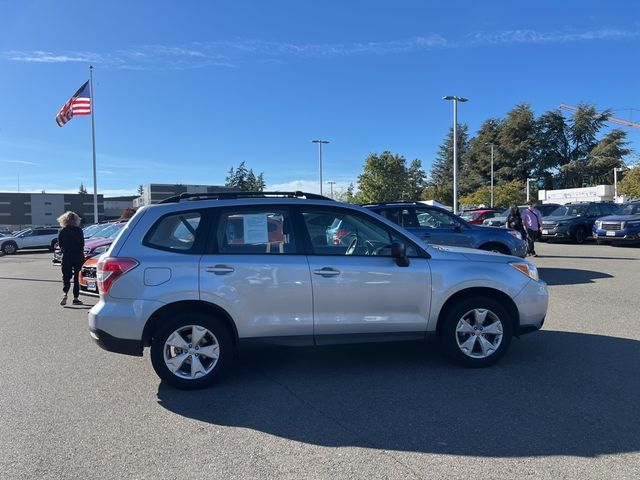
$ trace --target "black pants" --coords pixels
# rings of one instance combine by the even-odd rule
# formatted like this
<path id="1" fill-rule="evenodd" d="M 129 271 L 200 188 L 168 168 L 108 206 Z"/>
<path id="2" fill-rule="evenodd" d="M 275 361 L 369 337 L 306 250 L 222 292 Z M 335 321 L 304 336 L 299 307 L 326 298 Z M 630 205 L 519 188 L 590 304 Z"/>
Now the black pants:
<path id="1" fill-rule="evenodd" d="M 73 291 L 74 298 L 78 298 L 79 294 L 79 287 L 78 276 L 84 260 L 83 258 L 68 258 L 63 255 L 62 265 L 63 291 L 65 295 L 69 292 L 72 275 L 74 280 Z"/>
<path id="2" fill-rule="evenodd" d="M 527 243 L 527 253 L 532 255 L 536 255 L 535 248 L 535 238 L 536 240 L 538 234 L 538 230 L 532 230 L 527 228 L 527 233 L 526 237 Z"/>

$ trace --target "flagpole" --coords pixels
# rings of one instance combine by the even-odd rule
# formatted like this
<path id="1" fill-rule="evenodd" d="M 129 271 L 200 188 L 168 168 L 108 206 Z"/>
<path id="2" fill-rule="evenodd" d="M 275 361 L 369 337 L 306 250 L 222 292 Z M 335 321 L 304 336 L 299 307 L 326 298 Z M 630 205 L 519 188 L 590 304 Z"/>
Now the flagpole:
<path id="1" fill-rule="evenodd" d="M 93 161 L 93 186 L 94 194 L 93 192 L 94 202 L 94 223 L 98 223 L 98 211 L 97 188 L 96 161 L 95 133 L 94 113 L 95 107 L 95 103 L 92 80 L 92 71 L 93 67 L 91 65 L 89 66 L 90 82 L 91 119 L 92 133 Z"/>

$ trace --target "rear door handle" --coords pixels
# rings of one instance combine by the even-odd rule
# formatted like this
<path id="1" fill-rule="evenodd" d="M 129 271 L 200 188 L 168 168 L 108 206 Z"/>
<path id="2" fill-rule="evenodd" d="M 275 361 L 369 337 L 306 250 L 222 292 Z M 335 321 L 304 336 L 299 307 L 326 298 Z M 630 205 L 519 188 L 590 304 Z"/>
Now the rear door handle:
<path id="1" fill-rule="evenodd" d="M 205 268 L 206 272 L 211 273 L 213 273 L 217 275 L 221 275 L 230 273 L 234 272 L 234 268 L 224 265 L 219 264 L 219 265 L 212 266 L 208 266 Z"/>
<path id="2" fill-rule="evenodd" d="M 314 274 L 322 276 L 327 277 L 335 276 L 340 274 L 340 271 L 332 268 L 330 267 L 322 267 L 324 268 L 314 270 L 313 272 Z"/>

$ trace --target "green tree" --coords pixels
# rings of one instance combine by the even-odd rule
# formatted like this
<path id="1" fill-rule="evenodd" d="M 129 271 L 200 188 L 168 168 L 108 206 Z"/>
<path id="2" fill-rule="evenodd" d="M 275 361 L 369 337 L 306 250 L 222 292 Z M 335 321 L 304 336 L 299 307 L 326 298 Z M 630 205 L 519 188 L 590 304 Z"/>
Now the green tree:
<path id="1" fill-rule="evenodd" d="M 370 154 L 365 161 L 363 172 L 358 178 L 359 191 L 354 197 L 361 203 L 383 202 L 403 199 L 412 200 L 417 199 L 424 186 L 425 175 L 419 160 L 414 160 L 410 167 L 406 167 L 406 159 L 402 156 L 385 151 L 380 154 Z"/>
<path id="2" fill-rule="evenodd" d="M 618 192 L 620 195 L 624 195 L 631 198 L 640 198 L 640 165 L 633 168 L 626 174 L 622 180 L 618 185 Z"/>
<path id="3" fill-rule="evenodd" d="M 81 183 L 79 187 L 79 189 L 78 193 L 81 194 L 87 194 L 87 190 L 83 183 Z"/>
<path id="4" fill-rule="evenodd" d="M 491 196 L 490 191 L 490 187 L 485 186 L 481 187 L 474 192 L 470 193 L 459 198 L 459 203 L 464 206 L 470 206 L 477 207 L 481 205 L 488 206 L 490 205 Z"/>
<path id="5" fill-rule="evenodd" d="M 141 196 L 144 194 L 144 188 L 142 184 L 140 185 L 139 185 L 137 189 L 137 193 Z"/>
<path id="6" fill-rule="evenodd" d="M 263 191 L 265 187 L 264 174 L 260 173 L 257 177 L 254 173 L 252 169 L 247 169 L 244 161 L 234 170 L 233 166 L 229 171 L 225 181 L 225 186 L 242 191 Z"/>
<path id="7" fill-rule="evenodd" d="M 432 197 L 427 199 L 433 199 L 441 203 L 448 205 L 452 205 L 453 201 L 453 128 L 451 127 L 446 138 L 439 147 L 436 159 L 432 162 L 432 166 L 426 187 L 423 191 L 423 197 Z M 457 126 L 457 154 L 459 162 L 459 167 L 462 167 L 469 148 L 468 131 L 467 124 Z M 458 168 L 460 174 L 463 168 Z"/>
<path id="8" fill-rule="evenodd" d="M 626 132 L 616 129 L 604 136 L 590 152 L 585 165 L 585 173 L 590 176 L 591 183 L 599 184 L 606 183 L 612 184 L 614 180 L 613 169 L 621 167 L 624 165 L 622 158 L 630 153 L 630 149 L 627 148 L 628 142 L 626 142 Z"/>
<path id="9" fill-rule="evenodd" d="M 497 205 L 507 207 L 513 205 L 522 205 L 526 200 L 525 184 L 517 180 L 510 181 L 512 182 L 503 183 L 495 187 L 494 194 L 494 205 Z"/>
<path id="10" fill-rule="evenodd" d="M 525 104 L 520 104 L 510 111 L 501 126 L 497 139 L 499 145 L 500 159 L 495 175 L 496 182 L 510 182 L 515 180 L 523 182 L 530 176 L 535 164 L 538 143 L 537 134 L 538 129 L 534 115 L 529 105 Z"/>
<path id="11" fill-rule="evenodd" d="M 464 160 L 459 186 L 463 195 L 469 194 L 473 194 L 480 188 L 484 186 L 490 186 L 491 182 L 491 144 L 493 144 L 494 156 L 494 170 L 495 172 L 501 163 L 501 157 L 500 146 L 497 140 L 501 126 L 502 121 L 495 118 L 485 120 L 481 126 L 476 136 L 469 141 L 469 148 Z"/>

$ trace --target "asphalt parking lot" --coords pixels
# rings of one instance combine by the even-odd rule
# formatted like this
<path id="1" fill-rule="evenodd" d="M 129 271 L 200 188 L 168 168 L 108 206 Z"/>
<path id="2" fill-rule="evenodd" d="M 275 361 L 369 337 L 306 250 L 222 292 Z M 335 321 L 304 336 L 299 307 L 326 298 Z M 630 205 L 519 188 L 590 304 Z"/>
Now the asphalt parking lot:
<path id="1" fill-rule="evenodd" d="M 514 341 L 502 362 L 488 369 L 470 370 L 456 367 L 422 344 L 365 345 L 318 348 L 256 347 L 244 350 L 232 372 L 213 388 L 194 392 L 175 391 L 159 383 L 146 354 L 141 359 L 101 351 L 89 338 L 85 315 L 96 298 L 83 296 L 87 306 L 58 306 L 61 288 L 59 268 L 51 266 L 49 252 L 20 253 L 0 258 L 0 479 L 183 478 L 446 478 L 450 479 L 593 478 L 637 479 L 640 475 L 640 377 L 639 278 L 640 249 L 592 245 L 538 244 L 539 258 L 532 258 L 550 289 L 550 310 L 543 330 Z"/>

